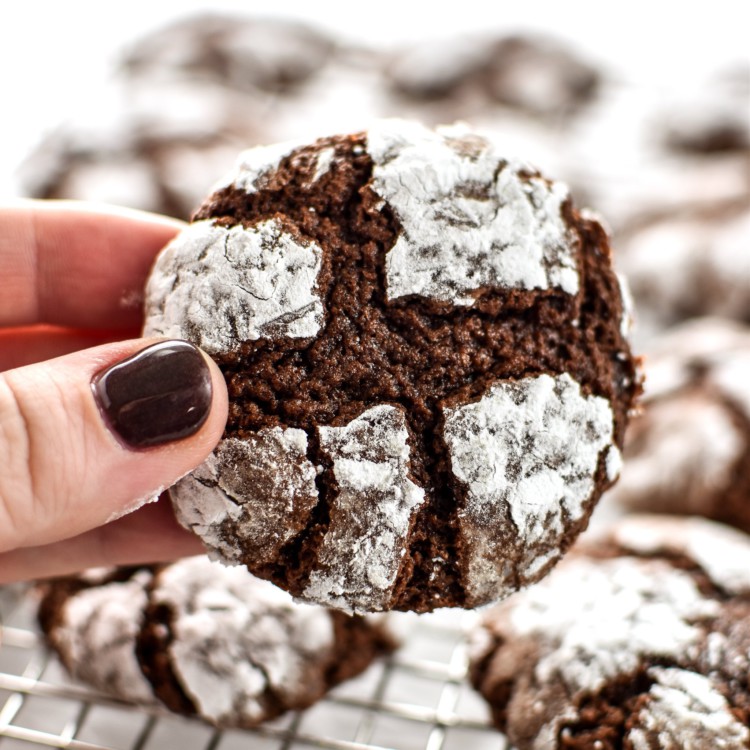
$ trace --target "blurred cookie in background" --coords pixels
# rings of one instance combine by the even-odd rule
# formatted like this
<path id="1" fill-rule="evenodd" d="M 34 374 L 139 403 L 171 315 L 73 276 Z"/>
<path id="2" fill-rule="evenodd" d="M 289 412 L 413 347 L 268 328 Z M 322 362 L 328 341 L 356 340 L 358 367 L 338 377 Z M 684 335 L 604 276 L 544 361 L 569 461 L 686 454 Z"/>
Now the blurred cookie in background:
<path id="1" fill-rule="evenodd" d="M 639 174 L 605 190 L 606 196 L 592 192 L 604 207 L 619 197 L 623 202 L 612 218 L 620 270 L 627 276 L 638 312 L 638 335 L 641 342 L 686 319 L 703 316 L 720 316 L 750 323 L 750 69 L 736 68 L 729 74 L 718 75 L 686 95 L 673 94 L 669 101 L 656 105 L 641 126 L 653 126 L 633 156 L 634 161 L 652 154 L 652 160 L 643 164 Z"/>
<path id="2" fill-rule="evenodd" d="M 490 39 L 459 36 L 425 40 L 414 44 L 408 48 L 395 51 L 388 61 L 383 73 L 386 87 L 392 95 L 400 99 L 421 103 L 451 100 L 455 102 L 468 95 L 470 89 L 481 92 L 484 82 L 484 73 L 488 66 L 492 55 L 493 46 Z"/>
<path id="3" fill-rule="evenodd" d="M 698 86 L 691 86 L 689 90 L 672 94 L 664 104 L 662 115 L 662 137 L 667 147 L 682 153 L 709 155 L 728 152 L 747 151 L 750 147 L 750 66 L 737 66 L 721 71 Z"/>
<path id="4" fill-rule="evenodd" d="M 750 328 L 721 319 L 702 319 L 685 324 L 655 341 L 645 359 L 646 384 L 641 413 L 633 418 L 625 441 L 624 464 L 619 483 L 604 496 L 603 504 L 628 511 L 699 515 L 719 520 L 750 532 Z"/>
<path id="5" fill-rule="evenodd" d="M 103 568 L 91 569 L 80 574 L 40 585 L 41 598 L 38 615 L 39 623 L 50 647 L 56 652 L 69 674 L 103 692 L 127 701 L 139 703 L 155 703 L 152 689 L 142 672 L 135 653 L 136 638 L 144 624 L 143 611 L 148 602 L 147 590 L 153 578 L 153 568 Z"/>
<path id="6" fill-rule="evenodd" d="M 715 76 L 724 81 L 721 71 L 706 73 L 705 83 L 693 82 L 687 95 L 677 88 L 658 84 L 637 86 L 624 80 L 602 88 L 599 96 L 571 123 L 570 138 L 566 148 L 568 179 L 587 183 L 593 205 L 609 218 L 618 247 L 620 236 L 631 235 L 639 229 L 676 218 L 711 217 L 733 206 L 737 211 L 750 205 L 750 149 L 747 144 L 748 113 L 750 109 L 750 94 L 742 84 L 742 67 L 738 67 L 724 89 L 713 82 Z"/>
<path id="7" fill-rule="evenodd" d="M 618 269 L 627 277 L 638 312 L 638 322 L 642 338 L 690 318 L 710 315 L 750 322 L 750 208 L 731 204 L 706 216 L 689 213 L 653 223 L 620 237 L 617 246 Z"/>
<path id="8" fill-rule="evenodd" d="M 380 110 L 379 115 L 414 118 L 432 126 L 461 120 L 501 143 L 507 156 L 521 159 L 566 181 L 580 205 L 587 205 L 586 174 L 579 169 L 571 169 L 567 156 L 570 121 L 593 102 L 608 81 L 605 71 L 587 58 L 574 46 L 550 36 L 535 34 L 496 34 L 458 35 L 424 40 L 387 53 L 379 84 L 383 91 L 376 103 Z"/>
<path id="9" fill-rule="evenodd" d="M 204 557 L 195 557 L 156 567 L 98 569 L 43 584 L 38 618 L 48 644 L 58 655 L 71 676 L 120 699 L 140 703 L 161 703 L 176 713 L 197 717 L 221 727 L 253 727 L 284 712 L 311 706 L 333 686 L 364 671 L 374 659 L 395 649 L 397 640 L 384 617 L 360 618 L 294 602 L 290 596 L 271 584 L 252 577 L 244 567 L 225 567 Z"/>
<path id="10" fill-rule="evenodd" d="M 133 82 L 156 78 L 178 79 L 194 81 L 210 81 L 239 92 L 265 91 L 270 92 L 287 91 L 303 84 L 317 74 L 335 53 L 336 44 L 330 36 L 301 22 L 269 18 L 208 14 L 187 17 L 156 31 L 133 44 L 123 57 L 122 68 L 123 75 Z"/>
<path id="11" fill-rule="evenodd" d="M 469 95 L 469 89 L 487 105 L 499 104 L 544 118 L 571 113 L 595 97 L 602 73 L 580 55 L 561 41 L 550 37 L 513 35 L 496 37 L 455 37 L 425 41 L 396 53 L 386 70 L 387 85 L 395 96 L 422 102 L 453 99 L 457 104 Z"/>
<path id="12" fill-rule="evenodd" d="M 496 101 L 544 118 L 559 117 L 572 114 L 595 98 L 599 90 L 602 78 L 602 73 L 579 53 L 559 40 L 540 36 L 511 36 L 497 41 L 493 50 L 488 71 L 489 90 Z"/>
<path id="13" fill-rule="evenodd" d="M 163 96 L 165 117 L 158 111 L 138 110 L 122 99 L 121 92 L 114 92 L 115 106 L 107 110 L 110 116 L 106 119 L 81 113 L 74 120 L 60 126 L 45 139 L 22 165 L 18 176 L 27 196 L 44 199 L 71 199 L 110 203 L 160 213 L 182 219 L 187 219 L 217 174 L 228 171 L 234 160 L 238 146 L 253 138 L 247 120 L 206 107 L 212 116 L 202 118 L 189 114 L 178 92 L 172 90 Z M 199 102 L 191 95 L 193 105 Z"/>
<path id="14" fill-rule="evenodd" d="M 127 49 L 113 79 L 99 92 L 92 94 L 93 105 L 50 134 L 20 168 L 19 179 L 26 195 L 37 198 L 67 198 L 109 202 L 187 219 L 218 175 L 229 171 L 238 150 L 276 138 L 273 119 L 276 97 L 296 95 L 309 83 L 334 54 L 335 43 L 327 36 L 300 23 L 229 16 L 193 16 L 148 35 Z"/>
<path id="15" fill-rule="evenodd" d="M 493 721 L 518 750 L 586 750 L 708 748 L 740 749 L 750 746 L 750 691 L 746 677 L 750 668 L 750 538 L 739 532 L 702 519 L 643 516 L 624 519 L 603 535 L 576 546 L 549 577 L 487 612 L 482 627 L 474 633 L 471 651 L 471 680 L 489 704 Z"/>
<path id="16" fill-rule="evenodd" d="M 506 155 L 520 157 L 566 180 L 579 200 L 588 198 L 586 170 L 568 168 L 568 123 L 597 98 L 607 77 L 572 46 L 546 35 L 510 35 L 460 36 L 428 40 L 388 51 L 336 38 L 323 31 L 295 21 L 212 14 L 188 17 L 138 39 L 123 52 L 120 64 L 103 92 L 92 92 L 92 112 L 81 111 L 46 138 L 22 166 L 19 177 L 24 193 L 31 197 L 94 200 L 146 209 L 186 219 L 217 176 L 231 169 L 233 153 L 254 145 L 290 140 L 310 140 L 324 133 L 364 130 L 375 117 L 406 116 L 434 125 L 468 119 L 481 132 L 503 139 Z"/>
<path id="17" fill-rule="evenodd" d="M 185 18 L 136 40 L 122 53 L 121 62 L 104 91 L 91 93 L 92 113 L 81 112 L 50 135 L 28 159 L 19 176 L 24 193 L 30 197 L 102 200 L 187 218 L 214 178 L 232 167 L 231 154 L 254 145 L 299 139 L 307 142 L 326 132 L 353 132 L 366 129 L 375 117 L 409 117 L 430 125 L 467 121 L 477 130 L 503 140 L 505 154 L 522 158 L 569 183 L 580 204 L 589 204 L 608 217 L 616 243 L 642 229 L 678 217 L 706 216 L 718 207 L 747 205 L 750 198 L 747 109 L 750 105 L 746 66 L 710 73 L 683 95 L 658 85 L 635 85 L 586 55 L 578 46 L 551 35 L 502 32 L 435 38 L 395 47 L 369 47 L 296 21 L 237 15 L 204 14 Z"/>

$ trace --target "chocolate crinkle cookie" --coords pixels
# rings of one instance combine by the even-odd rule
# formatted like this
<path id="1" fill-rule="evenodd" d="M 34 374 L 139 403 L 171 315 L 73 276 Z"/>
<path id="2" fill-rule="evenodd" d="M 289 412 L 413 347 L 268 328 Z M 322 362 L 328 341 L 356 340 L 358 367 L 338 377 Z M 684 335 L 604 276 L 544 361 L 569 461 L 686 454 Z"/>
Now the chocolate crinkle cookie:
<path id="1" fill-rule="evenodd" d="M 140 39 L 127 50 L 121 62 L 122 71 L 136 84 L 152 78 L 211 80 L 227 88 L 250 93 L 258 89 L 273 92 L 283 91 L 300 85 L 316 75 L 334 54 L 336 42 L 321 30 L 300 22 L 278 18 L 253 17 L 209 12 L 184 18 Z"/>
<path id="2" fill-rule="evenodd" d="M 546 580 L 490 611 L 474 638 L 471 673 L 473 682 L 490 704 L 494 722 L 519 750 L 588 749 L 605 750 L 737 750 L 750 747 L 750 537 L 706 520 L 636 515 L 619 523 L 605 536 L 577 547 Z"/>
<path id="3" fill-rule="evenodd" d="M 229 568 L 197 556 L 156 568 L 96 569 L 79 576 L 45 584 L 38 617 L 48 642 L 72 675 L 109 694 L 128 701 L 161 704 L 178 713 L 198 717 L 221 727 L 251 727 L 288 711 L 312 705 L 333 686 L 362 672 L 378 656 L 393 650 L 397 644 L 384 616 L 355 617 L 292 601 L 291 596 L 269 583 L 259 580 L 240 567 Z"/>
<path id="4" fill-rule="evenodd" d="M 618 244 L 618 267 L 627 277 L 638 311 L 639 331 L 652 334 L 691 318 L 710 315 L 750 322 L 750 192 L 739 200 L 730 201 L 722 207 L 716 206 L 711 215 L 701 217 L 698 213 L 676 216 L 649 224 L 623 236 Z"/>
<path id="5" fill-rule="evenodd" d="M 499 40 L 494 48 L 488 74 L 490 89 L 496 100 L 506 105 L 518 108 L 540 116 L 558 116 L 571 113 L 596 97 L 602 78 L 596 67 L 581 57 L 578 51 L 557 39 L 533 35 L 523 36 L 517 35 Z"/>
<path id="6" fill-rule="evenodd" d="M 408 121 L 380 121 L 365 133 L 321 139 L 311 145 L 275 145 L 244 152 L 235 171 L 205 202 L 190 225 L 159 255 L 147 288 L 145 335 L 187 338 L 211 353 L 224 372 L 232 402 L 225 436 L 206 462 L 170 490 L 177 516 L 222 561 L 241 564 L 305 600 L 356 612 L 398 609 L 425 611 L 447 606 L 473 607 L 502 597 L 544 576 L 585 526 L 599 495 L 617 476 L 627 416 L 640 385 L 626 337 L 628 318 L 603 227 L 574 209 L 564 185 L 548 180 L 529 166 L 504 160 L 495 145 L 460 125 L 432 130 Z"/>
<path id="7" fill-rule="evenodd" d="M 709 156 L 729 152 L 744 152 L 746 156 L 750 155 L 750 118 L 747 113 L 750 106 L 750 64 L 738 62 L 701 82 L 691 81 L 688 91 L 671 97 L 665 102 L 660 131 L 665 144 L 679 153 Z"/>
<path id="8" fill-rule="evenodd" d="M 389 90 L 403 100 L 423 102 L 452 99 L 465 105 L 477 100 L 486 106 L 493 103 L 549 120 L 572 114 L 594 99 L 601 82 L 601 75 L 594 66 L 558 39 L 539 35 L 514 35 L 495 37 L 453 36 L 414 44 L 398 52 L 387 64 L 385 75 Z"/>
<path id="9" fill-rule="evenodd" d="M 652 343 L 652 355 L 646 357 L 646 386 L 642 412 L 632 422 L 624 448 L 624 465 L 620 482 L 606 495 L 606 501 L 632 511 L 702 515 L 750 531 L 750 328 L 730 321 L 707 318 L 684 324 Z"/>

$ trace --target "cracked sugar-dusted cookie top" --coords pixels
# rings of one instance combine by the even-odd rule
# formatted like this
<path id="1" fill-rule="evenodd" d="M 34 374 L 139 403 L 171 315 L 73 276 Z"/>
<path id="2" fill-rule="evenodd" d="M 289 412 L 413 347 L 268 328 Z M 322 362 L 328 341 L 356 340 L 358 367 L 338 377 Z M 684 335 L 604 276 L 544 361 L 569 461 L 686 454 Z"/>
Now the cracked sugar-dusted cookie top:
<path id="1" fill-rule="evenodd" d="M 175 712 L 198 717 L 221 727 L 251 727 L 289 710 L 305 708 L 323 696 L 331 687 L 363 671 L 376 657 L 392 650 L 397 642 L 383 616 L 355 617 L 292 601 L 291 595 L 255 577 L 242 567 L 228 568 L 201 556 L 154 568 L 100 570 L 46 584 L 39 619 L 48 641 L 72 675 L 115 697 L 138 702 L 160 702 Z"/>
<path id="2" fill-rule="evenodd" d="M 303 599 L 355 612 L 401 609 L 426 611 L 445 606 L 473 607 L 505 596 L 545 575 L 584 527 L 600 493 L 616 479 L 627 416 L 640 386 L 626 336 L 629 319 L 604 229 L 574 208 L 566 189 L 529 166 L 504 159 L 500 147 L 461 125 L 430 130 L 413 122 L 383 120 L 364 133 L 322 139 L 310 145 L 288 143 L 248 150 L 156 262 L 147 289 L 145 334 L 187 338 L 208 349 L 224 373 L 231 398 L 225 437 L 206 463 L 170 490 L 179 520 L 202 537 L 213 556 L 240 564 Z"/>
<path id="3" fill-rule="evenodd" d="M 750 637 L 750 537 L 710 521 L 653 516 L 633 516 L 618 523 L 607 533 L 577 546 L 548 578 L 488 612 L 473 639 L 471 675 L 473 683 L 489 703 L 495 723 L 519 750 L 563 748 L 654 750 L 673 748 L 722 748 L 734 750 L 750 747 L 750 690 L 747 683 Z"/>

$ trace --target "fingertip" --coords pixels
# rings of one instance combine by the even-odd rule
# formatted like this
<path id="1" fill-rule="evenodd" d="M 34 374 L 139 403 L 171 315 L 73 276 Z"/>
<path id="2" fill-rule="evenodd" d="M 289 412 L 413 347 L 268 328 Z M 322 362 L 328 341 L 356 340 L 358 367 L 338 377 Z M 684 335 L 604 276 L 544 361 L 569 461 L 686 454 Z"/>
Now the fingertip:
<path id="1" fill-rule="evenodd" d="M 151 494 L 142 495 L 146 499 L 162 492 L 203 462 L 219 442 L 225 430 L 228 413 L 228 393 L 223 373 L 208 354 L 191 343 L 183 340 L 143 340 L 144 346 L 130 356 L 96 374 L 92 380 L 92 387 L 102 420 L 125 454 L 124 461 L 119 465 L 137 464 L 140 471 L 127 475 L 129 505 L 115 507 L 113 515 L 119 518 L 143 506 L 144 502 L 133 502 L 130 498 L 141 497 L 135 492 L 145 486 Z"/>
<path id="2" fill-rule="evenodd" d="M 153 448 L 194 436 L 202 429 L 214 410 L 214 396 L 221 397 L 221 386 L 217 384 L 209 359 L 193 344 L 180 340 L 163 340 L 151 344 L 100 372 L 92 380 L 92 390 L 103 420 L 115 438 L 126 448 L 135 450 Z"/>
<path id="3" fill-rule="evenodd" d="M 0 530 L 0 550 L 49 543 L 81 533 L 126 514 L 171 485 L 202 463 L 220 440 L 226 424 L 228 405 L 226 385 L 219 369 L 207 355 L 186 341 L 134 340 L 109 344 L 0 374 L 6 388 L 0 392 L 0 416 L 7 415 L 0 441 L 0 454 L 13 458 L 0 477 L 0 515 L 13 521 Z"/>

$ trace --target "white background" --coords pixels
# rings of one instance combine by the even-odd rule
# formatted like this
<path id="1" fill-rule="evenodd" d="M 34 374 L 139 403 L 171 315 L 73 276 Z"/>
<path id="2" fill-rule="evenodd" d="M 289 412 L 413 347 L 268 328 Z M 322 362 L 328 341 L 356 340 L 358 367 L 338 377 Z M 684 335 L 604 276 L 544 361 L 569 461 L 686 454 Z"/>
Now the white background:
<path id="1" fill-rule="evenodd" d="M 47 2 L 26 0 L 4 3 L 0 23 L 0 123 L 0 199 L 18 193 L 13 174 L 16 167 L 42 135 L 85 104 L 90 107 L 125 44 L 179 16 L 207 9 L 291 17 L 311 21 L 356 40 L 379 45 L 393 45 L 417 38 L 473 31 L 533 30 L 550 32 L 572 41 L 637 85 L 671 88 L 688 86 L 724 64 L 749 59 L 748 25 L 743 0 L 713 0 L 709 3 L 681 3 L 658 0 L 614 3 L 600 2 L 461 0 L 457 3 L 398 0 L 331 2 L 304 0 L 275 0 L 271 3 L 185 0 L 136 0 L 124 3 L 76 1 Z"/>

